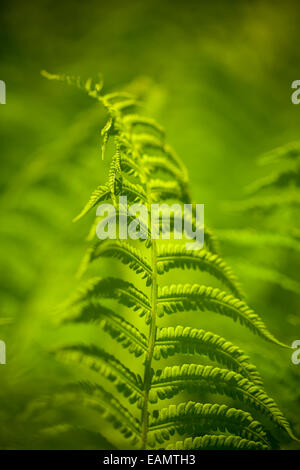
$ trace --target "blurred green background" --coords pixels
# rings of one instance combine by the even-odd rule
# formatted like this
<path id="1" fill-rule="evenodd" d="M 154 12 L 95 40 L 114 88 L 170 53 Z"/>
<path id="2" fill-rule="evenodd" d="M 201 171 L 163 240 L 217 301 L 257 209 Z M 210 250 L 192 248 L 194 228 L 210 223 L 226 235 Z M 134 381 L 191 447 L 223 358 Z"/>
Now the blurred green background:
<path id="1" fill-rule="evenodd" d="M 7 364 L 0 366 L 0 448 L 92 448 L 98 445 L 89 438 L 66 433 L 58 439 L 50 430 L 41 434 L 39 426 L 50 427 L 60 421 L 82 423 L 90 418 L 51 405 L 43 416 L 28 420 L 28 404 L 57 389 L 68 372 L 48 355 L 50 348 L 69 335 L 92 337 L 93 331 L 57 330 L 52 326 L 55 309 L 74 289 L 78 282 L 75 275 L 86 245 L 85 238 L 91 219 L 74 225 L 71 220 L 79 211 L 96 185 L 105 180 L 109 162 L 100 159 L 100 130 L 105 121 L 105 113 L 101 106 L 77 90 L 46 81 L 39 73 L 43 68 L 53 72 L 96 77 L 99 72 L 104 76 L 105 92 L 130 87 L 144 96 L 147 111 L 166 128 L 168 140 L 184 161 L 188 169 L 195 201 L 205 204 L 206 223 L 220 233 L 222 254 L 239 274 L 249 302 L 262 316 L 273 333 L 288 344 L 300 337 L 299 288 L 299 253 L 267 246 L 259 250 L 222 241 L 222 233 L 234 229 L 262 229 L 265 223 L 264 216 L 251 217 L 246 213 L 232 213 L 225 210 L 224 201 L 243 199 L 245 185 L 269 172 L 269 168 L 256 166 L 256 157 L 277 146 L 299 138 L 300 107 L 291 104 L 291 82 L 299 78 L 299 31 L 300 11 L 299 2 L 245 1 L 184 2 L 160 0 L 90 1 L 26 1 L 2 2 L 0 22 L 0 77 L 7 85 L 7 104 L 0 109 L 1 188 L 0 337 L 7 345 Z M 197 326 L 210 329 L 234 342 L 247 351 L 264 378 L 266 389 L 278 403 L 292 424 L 296 434 L 300 437 L 300 367 L 291 363 L 291 354 L 266 343 L 232 322 L 216 316 L 199 315 Z M 272 266 L 294 280 L 292 287 L 260 278 L 259 271 L 243 269 L 243 264 L 259 261 L 261 266 Z M 116 271 L 117 265 L 101 261 L 97 268 L 108 274 Z M 296 228 L 298 212 L 293 212 L 284 222 Z M 268 229 L 276 232 L 282 224 L 281 213 Z M 296 444 L 287 443 L 285 448 L 297 448 Z M 101 448 L 111 446 L 103 440 Z"/>

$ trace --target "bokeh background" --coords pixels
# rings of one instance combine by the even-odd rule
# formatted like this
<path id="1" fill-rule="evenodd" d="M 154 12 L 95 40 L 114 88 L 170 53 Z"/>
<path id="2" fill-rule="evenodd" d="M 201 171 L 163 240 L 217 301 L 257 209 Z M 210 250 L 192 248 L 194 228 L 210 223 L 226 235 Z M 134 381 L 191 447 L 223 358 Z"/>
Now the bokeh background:
<path id="1" fill-rule="evenodd" d="M 72 219 L 79 211 L 94 187 L 105 180 L 109 162 L 100 159 L 100 131 L 106 116 L 102 107 L 79 91 L 58 83 L 49 82 L 39 75 L 41 70 L 78 75 L 84 78 L 102 73 L 106 91 L 128 88 L 143 96 L 147 111 L 166 128 L 169 141 L 184 161 L 188 169 L 195 201 L 205 204 L 205 221 L 219 234 L 222 253 L 239 275 L 249 302 L 262 316 L 273 333 L 288 344 L 300 337 L 299 286 L 299 211 L 285 207 L 267 223 L 264 213 L 250 214 L 246 211 L 230 211 L 226 202 L 244 199 L 246 186 L 257 178 L 268 175 L 271 168 L 256 165 L 260 154 L 299 138 L 300 107 L 291 103 L 291 82 L 300 78 L 299 26 L 300 9 L 298 1 L 225 1 L 204 2 L 156 0 L 68 1 L 13 1 L 1 3 L 0 28 L 0 77 L 7 85 L 7 104 L 0 109 L 1 190 L 0 337 L 7 345 L 7 364 L 0 366 L 0 448 L 112 448 L 105 440 L 94 442 L 90 436 L 66 430 L 58 438 L 54 427 L 58 422 L 81 424 L 94 419 L 79 411 L 61 410 L 53 402 L 41 414 L 28 411 L 31 405 L 57 390 L 67 375 L 69 379 L 78 372 L 67 371 L 49 356 L 49 350 L 68 336 L 92 338 L 95 332 L 87 328 L 58 330 L 52 325 L 56 307 L 68 297 L 78 283 L 75 275 L 86 246 L 85 237 L 91 219 L 72 225 Z M 265 388 L 278 403 L 292 424 L 296 434 L 300 437 L 300 367 L 292 364 L 291 353 L 268 344 L 226 319 L 201 315 L 196 326 L 212 329 L 245 349 L 264 377 Z M 282 247 L 268 241 L 255 247 L 241 240 L 237 232 L 246 230 L 295 234 L 295 245 Z M 116 273 L 117 265 L 101 261 L 97 269 L 107 273 Z M 288 442 L 284 448 L 296 448 L 297 444 Z"/>

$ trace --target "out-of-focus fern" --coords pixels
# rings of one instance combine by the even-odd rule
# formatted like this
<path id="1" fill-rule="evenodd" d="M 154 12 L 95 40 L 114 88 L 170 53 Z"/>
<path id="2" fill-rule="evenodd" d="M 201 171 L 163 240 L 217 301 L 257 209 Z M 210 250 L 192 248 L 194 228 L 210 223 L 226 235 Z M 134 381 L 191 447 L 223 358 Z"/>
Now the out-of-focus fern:
<path id="1" fill-rule="evenodd" d="M 64 324 L 92 324 L 103 329 L 111 338 L 112 342 L 109 352 L 100 339 L 97 344 L 67 343 L 54 350 L 55 357 L 74 366 L 80 365 L 94 372 L 98 380 L 71 384 L 56 397 L 60 404 L 70 401 L 97 412 L 130 442 L 129 446 L 142 448 L 155 447 L 175 449 L 267 449 L 275 445 L 274 437 L 282 434 L 294 439 L 290 426 L 276 404 L 263 389 L 261 379 L 255 367 L 240 348 L 214 333 L 187 326 L 168 327 L 160 320 L 166 314 L 177 314 L 186 311 L 212 312 L 227 316 L 247 327 L 254 333 L 275 344 L 284 346 L 270 333 L 260 317 L 245 303 L 235 277 L 217 252 L 214 235 L 206 229 L 204 249 L 193 253 L 174 240 L 166 244 L 162 241 L 150 238 L 129 243 L 122 240 L 93 241 L 84 259 L 81 271 L 86 270 L 99 257 L 114 257 L 130 268 L 136 277 L 136 282 L 129 282 L 120 278 L 100 277 L 89 279 L 64 308 L 59 321 Z M 107 183 L 97 188 L 76 221 L 104 200 L 111 200 L 119 213 L 123 210 L 118 201 L 118 196 L 127 196 L 129 201 L 142 202 L 147 205 L 150 217 L 151 203 L 168 200 L 191 204 L 191 199 L 187 171 L 180 159 L 166 143 L 163 129 L 151 119 L 137 116 L 138 104 L 133 96 L 120 93 L 101 95 L 100 87 L 69 78 L 44 73 L 48 78 L 62 80 L 79 85 L 104 105 L 108 113 L 108 121 L 103 130 L 103 152 L 110 136 L 116 146 Z M 230 292 L 197 283 L 164 285 L 164 274 L 176 268 L 207 272 L 226 287 Z M 118 312 L 103 305 L 106 298 L 132 310 L 146 321 L 132 323 Z M 241 408 L 232 408 L 221 404 L 200 402 L 206 393 L 226 396 L 240 404 Z M 133 356 L 129 366 L 114 353 L 114 341 L 118 343 Z M 171 356 L 176 356 L 176 362 L 163 367 L 158 365 Z M 197 397 L 197 402 L 185 399 L 187 393 Z M 198 361 L 203 357 L 213 365 L 203 365 Z M 167 399 L 172 400 L 167 408 L 162 402 Z M 138 275 L 144 280 L 144 286 L 140 287 Z"/>
<path id="2" fill-rule="evenodd" d="M 259 248 L 273 250 L 273 264 L 260 264 L 250 261 L 235 260 L 235 265 L 254 278 L 275 284 L 288 291 L 300 294 L 300 281 L 292 277 L 298 274 L 299 253 L 300 249 L 298 215 L 300 203 L 300 142 L 293 142 L 265 154 L 259 160 L 260 166 L 266 166 L 271 169 L 268 175 L 259 179 L 251 184 L 247 188 L 248 197 L 242 201 L 227 203 L 227 209 L 248 214 L 248 223 L 251 228 L 245 228 L 238 230 L 220 230 L 219 235 L 225 242 L 250 248 L 254 250 Z M 286 272 L 282 272 L 283 267 L 279 267 L 275 264 L 285 264 L 280 261 L 282 252 L 289 254 Z"/>

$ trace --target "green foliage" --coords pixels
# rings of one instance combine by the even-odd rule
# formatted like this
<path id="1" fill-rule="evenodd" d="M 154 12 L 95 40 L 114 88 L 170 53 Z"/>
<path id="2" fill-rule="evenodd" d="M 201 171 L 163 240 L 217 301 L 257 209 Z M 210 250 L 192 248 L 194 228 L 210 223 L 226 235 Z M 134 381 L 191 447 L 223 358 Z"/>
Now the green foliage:
<path id="1" fill-rule="evenodd" d="M 261 166 L 271 168 L 268 175 L 255 181 L 247 187 L 248 197 L 238 202 L 227 204 L 228 209 L 239 212 L 244 212 L 248 214 L 248 222 L 252 229 L 245 228 L 237 230 L 220 231 L 220 236 L 227 242 L 245 246 L 254 250 L 267 248 L 272 250 L 272 264 L 268 264 L 265 260 L 260 265 L 252 261 L 235 260 L 235 264 L 240 266 L 241 271 L 245 271 L 248 275 L 278 286 L 283 289 L 299 295 L 300 291 L 299 280 L 294 278 L 298 273 L 299 250 L 300 252 L 298 214 L 300 199 L 300 187 L 299 142 L 293 142 L 284 146 L 277 148 L 258 159 Z M 289 259 L 286 272 L 282 272 L 276 265 L 285 264 L 279 261 L 285 251 Z M 256 254 L 255 258 L 260 257 Z"/>
<path id="2" fill-rule="evenodd" d="M 162 445 L 171 439 L 168 449 L 266 449 L 276 446 L 277 437 L 295 439 L 288 422 L 275 403 L 263 389 L 261 379 L 253 364 L 239 347 L 211 332 L 187 327 L 160 327 L 164 314 L 193 311 L 214 312 L 240 322 L 253 332 L 274 343 L 282 345 L 269 331 L 261 319 L 241 298 L 241 292 L 235 277 L 219 255 L 213 234 L 206 230 L 204 250 L 191 253 L 172 241 L 167 245 L 158 240 L 137 241 L 131 245 L 120 240 L 93 243 L 84 259 L 82 272 L 104 257 L 117 258 L 137 275 L 134 283 L 115 277 L 91 278 L 62 310 L 61 319 L 62 324 L 95 324 L 108 333 L 112 341 L 102 346 L 102 339 L 96 344 L 81 344 L 71 341 L 54 350 L 55 358 L 95 373 L 95 381 L 82 383 L 73 388 L 71 399 L 76 401 L 77 392 L 84 397 L 80 403 L 84 407 L 92 407 L 130 442 L 126 445 L 144 447 Z M 162 128 L 152 120 L 136 115 L 139 104 L 133 97 L 120 93 L 100 95 L 100 85 L 93 86 L 90 80 L 84 83 L 75 79 L 43 73 L 48 78 L 62 80 L 77 84 L 104 105 L 108 113 L 108 120 L 102 132 L 104 149 L 111 138 L 114 144 L 114 155 L 112 159 L 107 183 L 97 188 L 76 220 L 80 218 L 102 201 L 111 199 L 118 212 L 122 211 L 116 196 L 126 195 L 130 201 L 146 203 L 149 212 L 151 203 L 168 200 L 183 203 L 192 203 L 186 168 L 176 154 L 166 142 Z M 170 270 L 187 268 L 208 273 L 217 282 L 221 281 L 234 295 L 213 286 L 202 284 L 164 284 L 163 278 Z M 207 394 L 228 397 L 244 408 L 232 408 L 222 404 L 205 402 Z M 114 352 L 116 341 L 134 357 L 128 366 Z M 197 395 L 197 401 L 174 402 L 174 396 Z M 174 355 L 177 363 L 159 369 L 155 366 Z M 135 320 L 134 325 L 127 320 L 131 309 L 146 321 Z M 113 311 L 101 304 L 100 300 L 114 302 Z M 162 407 L 161 400 L 173 399 L 169 408 Z M 198 362 L 203 355 L 213 365 L 203 365 Z M 188 363 L 181 359 L 182 355 L 190 355 Z M 126 308 L 125 314 L 119 313 L 121 305 Z M 204 403 L 198 401 L 201 396 Z"/>

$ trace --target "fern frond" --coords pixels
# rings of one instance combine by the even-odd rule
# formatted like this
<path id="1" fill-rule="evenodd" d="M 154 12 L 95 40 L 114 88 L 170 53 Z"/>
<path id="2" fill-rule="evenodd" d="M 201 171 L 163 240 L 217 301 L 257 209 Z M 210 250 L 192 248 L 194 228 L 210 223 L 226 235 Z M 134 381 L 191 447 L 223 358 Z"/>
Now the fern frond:
<path id="1" fill-rule="evenodd" d="M 148 211 L 147 220 L 143 215 L 138 221 L 143 237 L 138 239 L 145 242 L 142 251 L 122 240 L 97 241 L 88 251 L 82 265 L 84 269 L 100 257 L 114 257 L 144 278 L 149 289 L 137 288 L 134 283 L 111 277 L 91 279 L 67 305 L 63 323 L 95 323 L 135 356 L 143 358 L 143 363 L 133 363 L 142 370 L 143 378 L 128 368 L 113 355 L 94 345 L 72 344 L 59 348 L 55 353 L 58 358 L 76 365 L 82 365 L 101 375 L 116 387 L 118 395 L 129 399 L 130 404 L 137 404 L 141 411 L 140 421 L 113 395 L 103 390 L 101 386 L 87 383 L 83 392 L 76 386 L 70 393 L 88 396 L 84 403 L 97 411 L 135 445 L 140 444 L 144 450 L 149 445 L 163 444 L 177 433 L 188 438 L 171 444 L 170 448 L 187 449 L 206 448 L 267 449 L 276 445 L 272 436 L 246 410 L 231 408 L 226 405 L 193 402 L 175 403 L 164 409 L 154 404 L 165 398 L 170 399 L 181 392 L 202 392 L 222 395 L 241 402 L 244 406 L 268 419 L 273 429 L 284 431 L 294 440 L 290 426 L 275 403 L 263 390 L 260 375 L 240 348 L 211 332 L 182 326 L 161 328 L 158 319 L 165 314 L 194 310 L 211 311 L 232 318 L 267 340 L 283 346 L 268 330 L 260 317 L 242 301 L 240 288 L 234 275 L 222 259 L 214 233 L 208 227 L 204 228 L 204 248 L 200 251 L 186 251 L 185 246 L 174 243 L 160 247 L 157 238 L 151 239 L 152 204 L 174 199 L 181 208 L 186 203 L 193 204 L 186 168 L 172 148 L 166 143 L 163 129 L 154 120 L 138 115 L 139 100 L 127 93 L 99 94 L 100 87 L 89 82 L 84 84 L 84 89 L 104 105 L 108 113 L 107 122 L 102 132 L 102 155 L 109 137 L 113 139 L 116 151 L 111 161 L 107 183 L 96 189 L 76 220 L 103 201 L 112 200 L 115 210 L 114 219 L 126 215 L 128 223 L 136 219 L 130 213 L 130 206 L 118 200 L 118 196 L 126 196 L 129 202 L 145 203 Z M 219 289 L 198 284 L 159 286 L 159 276 L 174 268 L 193 269 L 209 273 L 214 279 L 222 282 L 234 295 L 230 295 Z M 202 355 L 226 368 L 190 363 L 156 370 L 153 360 L 167 359 L 174 354 L 191 356 Z M 100 304 L 101 299 L 109 299 L 135 311 L 146 320 L 140 330 L 122 316 Z M 260 187 L 281 187 L 299 180 L 290 173 L 279 172 Z M 257 204 L 254 197 L 247 205 L 270 211 L 281 207 L 282 202 L 264 198 Z M 183 220 L 181 211 L 170 213 L 168 209 L 169 230 L 176 237 Z M 288 189 L 284 197 L 290 200 L 290 206 L 300 204 L 298 191 Z M 196 218 L 191 212 L 184 215 L 194 231 L 203 227 L 196 227 Z M 89 234 L 90 241 L 96 236 L 97 217 Z M 156 228 L 164 229 L 164 210 Z M 291 241 L 275 240 L 296 247 Z M 75 84 L 82 87 L 81 82 L 75 80 Z"/>
<path id="2" fill-rule="evenodd" d="M 142 104 L 136 99 L 134 98 L 132 99 L 128 98 L 130 99 L 120 101 L 108 106 L 108 109 L 113 112 L 116 111 L 125 113 L 123 112 L 125 112 L 142 106 Z"/>
<path id="3" fill-rule="evenodd" d="M 300 283 L 290 277 L 275 269 L 267 267 L 263 265 L 257 265 L 250 263 L 244 262 L 244 260 L 234 260 L 235 265 L 239 269 L 243 270 L 246 274 L 255 279 L 260 280 L 265 282 L 269 282 L 281 287 L 281 288 L 294 293 L 298 295 L 300 294 Z"/>
<path id="4" fill-rule="evenodd" d="M 161 409 L 156 417 L 155 415 L 150 422 L 149 431 L 149 445 L 155 446 L 155 440 L 158 444 L 162 444 L 177 432 L 182 435 L 188 432 L 196 435 L 203 434 L 208 428 L 213 431 L 228 432 L 234 434 L 251 441 L 257 441 L 270 448 L 270 444 L 268 436 L 261 423 L 255 421 L 249 413 L 239 409 L 231 408 L 225 405 L 212 404 L 208 403 L 198 403 L 190 401 L 181 403 L 177 405 L 171 405 L 167 408 Z"/>
<path id="5" fill-rule="evenodd" d="M 80 289 L 80 290 L 72 302 L 74 304 L 92 299 L 101 298 L 107 298 L 116 300 L 127 307 L 139 312 L 140 316 L 144 316 L 149 312 L 151 308 L 148 296 L 138 289 L 131 283 L 117 278 L 108 277 L 106 278 L 94 278 L 89 281 L 84 288 Z"/>
<path id="6" fill-rule="evenodd" d="M 93 208 L 102 201 L 109 200 L 111 196 L 111 191 L 110 186 L 107 182 L 107 184 L 101 185 L 95 190 L 93 192 L 91 195 L 89 200 L 82 210 L 73 220 L 73 222 L 75 222 L 79 220 Z"/>
<path id="7" fill-rule="evenodd" d="M 252 197 L 246 200 L 227 203 L 223 204 L 225 208 L 230 211 L 243 212 L 263 212 L 270 213 L 279 209 L 283 208 L 287 209 L 292 208 L 298 208 L 300 205 L 300 196 L 299 192 L 293 189 L 281 191 L 279 194 L 275 194 L 262 197 Z"/>
<path id="8" fill-rule="evenodd" d="M 126 439 L 129 439 L 132 445 L 137 445 L 140 441 L 140 421 L 130 413 L 130 411 L 113 395 L 105 390 L 98 384 L 87 382 L 78 382 L 80 383 L 70 384 L 66 389 L 74 393 L 74 400 L 76 403 L 76 397 L 79 397 L 79 405 L 83 407 L 88 407 L 100 413 L 103 419 L 113 425 L 114 429 L 118 430 Z M 80 395 L 83 395 L 80 403 Z"/>
<path id="9" fill-rule="evenodd" d="M 187 438 L 183 441 L 178 441 L 166 447 L 167 450 L 267 450 L 269 447 L 257 441 L 250 441 L 241 437 L 233 435 L 215 435 L 207 434 L 200 437 L 191 438 Z"/>
<path id="10" fill-rule="evenodd" d="M 141 116 L 137 114 L 130 114 L 126 116 L 123 119 L 124 124 L 129 127 L 129 131 L 132 131 L 134 127 L 139 125 L 147 127 L 157 132 L 161 138 L 164 138 L 165 134 L 165 132 L 162 126 L 157 123 L 154 119 L 147 117 Z"/>
<path id="11" fill-rule="evenodd" d="M 151 157 L 151 151 L 154 151 L 154 155 L 160 152 L 171 162 L 175 165 L 182 170 L 184 176 L 187 177 L 187 172 L 185 167 L 174 151 L 169 145 L 164 143 L 161 139 L 157 138 L 150 134 L 135 134 L 133 137 L 134 144 L 141 153 L 145 154 L 149 154 Z"/>
<path id="12" fill-rule="evenodd" d="M 258 160 L 259 164 L 264 165 L 271 164 L 278 161 L 282 161 L 291 159 L 292 160 L 297 159 L 300 155 L 300 141 L 295 141 L 276 148 L 268 152 L 263 154 Z"/>
<path id="13" fill-rule="evenodd" d="M 280 170 L 262 179 L 255 182 L 248 186 L 247 192 L 251 193 L 255 193 L 264 189 L 271 188 L 280 188 L 285 187 L 291 184 L 298 186 L 300 185 L 300 171 L 299 162 L 295 162 L 298 163 L 292 168 Z"/>
<path id="14" fill-rule="evenodd" d="M 157 269 L 159 274 L 163 274 L 173 268 L 192 269 L 197 269 L 201 271 L 205 271 L 211 274 L 221 281 L 232 291 L 234 295 L 240 298 L 243 296 L 241 292 L 240 287 L 232 271 L 221 258 L 217 255 L 205 250 L 195 251 L 197 252 L 187 251 L 183 245 L 177 244 L 168 244 L 170 245 L 165 245 L 158 248 L 158 258 Z"/>
<path id="15" fill-rule="evenodd" d="M 160 201 L 164 201 L 168 199 L 176 199 L 185 203 L 189 202 L 188 196 L 184 192 L 180 184 L 176 181 L 167 181 L 158 179 L 154 179 L 149 181 L 149 187 L 153 201 L 157 202 Z"/>
<path id="16" fill-rule="evenodd" d="M 266 417 L 281 430 L 285 431 L 292 439 L 295 439 L 289 424 L 273 400 L 259 387 L 255 385 L 244 377 L 236 372 L 211 366 L 205 366 L 194 364 L 184 364 L 180 366 L 167 367 L 162 370 L 156 372 L 153 380 L 150 398 L 154 404 L 158 399 L 162 400 L 167 398 L 171 398 L 184 390 L 187 390 L 200 392 L 205 390 L 211 393 L 224 394 L 241 402 L 246 404 L 252 409 L 259 412 Z"/>
<path id="17" fill-rule="evenodd" d="M 125 181 L 123 177 L 118 186 L 117 184 L 117 180 L 114 181 L 114 195 L 119 195 L 122 190 L 122 195 L 127 197 L 130 202 L 140 202 L 144 203 L 147 202 L 147 197 L 143 189 L 140 185 L 133 184 L 129 181 Z M 111 199 L 111 186 L 108 182 L 107 184 L 99 186 L 92 194 L 88 202 L 79 214 L 72 220 L 75 222 L 82 218 L 86 214 L 93 208 L 101 202 Z"/>
<path id="18" fill-rule="evenodd" d="M 75 344 L 62 347 L 54 351 L 55 357 L 60 360 L 67 363 L 73 363 L 82 365 L 102 375 L 109 381 L 115 385 L 116 389 L 126 397 L 130 403 L 136 403 L 142 397 L 142 381 L 141 377 L 133 372 L 112 355 L 94 345 Z"/>
<path id="19" fill-rule="evenodd" d="M 263 231 L 260 232 L 249 229 L 241 229 L 239 230 L 219 230 L 218 233 L 220 237 L 225 241 L 237 245 L 251 246 L 258 247 L 270 247 L 286 249 L 293 250 L 300 253 L 300 244 L 298 239 L 288 234 Z"/>
<path id="20" fill-rule="evenodd" d="M 114 257 L 120 260 L 124 264 L 130 266 L 128 267 L 138 274 L 141 274 L 143 279 L 146 279 L 146 284 L 147 286 L 151 285 L 152 279 L 152 268 L 147 258 L 142 254 L 140 250 L 132 246 L 128 243 L 124 241 L 107 239 L 102 241 L 96 242 L 91 248 L 86 256 L 84 263 L 87 267 L 87 264 L 100 257 Z"/>
<path id="21" fill-rule="evenodd" d="M 183 354 L 196 355 L 194 354 L 206 355 L 212 360 L 217 362 L 239 373 L 257 385 L 262 385 L 262 380 L 255 366 L 250 363 L 249 359 L 241 349 L 230 342 L 219 336 L 210 332 L 189 327 L 178 326 L 174 327 L 169 327 L 158 329 L 156 343 L 154 353 L 154 358 L 158 360 L 162 357 L 166 358 L 175 354 Z"/>
<path id="22" fill-rule="evenodd" d="M 164 156 L 154 156 L 144 155 L 143 160 L 149 172 L 153 172 L 160 171 L 166 173 L 171 176 L 175 178 L 175 180 L 183 183 L 184 179 L 182 178 L 182 174 L 179 168 L 171 162 Z"/>
<path id="23" fill-rule="evenodd" d="M 194 310 L 211 311 L 230 317 L 235 320 L 239 320 L 241 324 L 247 326 L 250 330 L 269 341 L 284 347 L 288 347 L 276 339 L 268 330 L 259 316 L 242 301 L 224 292 L 219 289 L 196 284 L 192 285 L 188 284 L 174 284 L 161 287 L 159 290 L 158 297 L 158 303 L 159 307 L 158 315 L 162 317 L 164 313 L 170 314 L 178 312 Z"/>
<path id="24" fill-rule="evenodd" d="M 206 250 L 210 252 L 215 254 L 219 254 L 220 250 L 219 249 L 219 242 L 215 234 L 205 224 L 204 231 L 204 246 Z M 182 221 L 182 214 L 178 214 L 172 210 L 170 214 L 169 210 L 166 212 L 163 207 L 160 208 L 162 217 L 163 219 L 167 215 L 170 221 L 170 233 L 174 232 L 176 228 L 175 221 Z M 184 214 L 185 221 L 191 226 L 194 233 L 198 227 L 196 225 L 196 219 L 189 211 Z M 160 229 L 162 226 L 162 221 L 161 217 L 159 221 L 160 225 Z M 164 229 L 165 233 L 167 233 L 167 229 L 165 226 Z"/>
<path id="25" fill-rule="evenodd" d="M 104 159 L 106 147 L 106 146 L 108 142 L 110 134 L 112 131 L 114 123 L 114 121 L 112 117 L 110 117 L 107 122 L 103 128 L 101 132 L 102 138 L 101 153 L 101 157 L 103 161 Z"/>
<path id="26" fill-rule="evenodd" d="M 115 192 L 118 179 L 122 181 L 121 169 L 120 162 L 121 157 L 120 152 L 120 148 L 118 144 L 116 146 L 116 151 L 114 156 L 112 159 L 110 166 L 108 179 L 108 183 L 110 188 L 112 202 L 116 208 L 117 204 Z"/>
<path id="27" fill-rule="evenodd" d="M 105 103 L 110 103 L 111 105 L 117 102 L 119 102 L 125 100 L 130 100 L 135 99 L 135 96 L 132 94 L 126 91 L 117 91 L 115 92 L 107 93 L 103 95 L 103 99 Z"/>
<path id="28" fill-rule="evenodd" d="M 65 82 L 69 85 L 75 86 L 75 87 L 83 90 L 88 93 L 88 95 L 101 101 L 102 101 L 102 97 L 101 97 L 100 93 L 103 87 L 103 80 L 94 81 L 90 78 L 83 80 L 78 76 L 76 76 L 65 74 L 56 74 L 50 73 L 45 70 L 41 70 L 41 75 L 49 80 L 53 80 Z"/>
<path id="29" fill-rule="evenodd" d="M 111 424 L 115 430 L 119 432 L 135 446 L 140 440 L 140 423 L 138 419 L 134 417 L 130 411 L 125 407 L 121 403 L 116 397 L 99 385 L 88 381 L 83 382 L 70 383 L 63 387 L 60 392 L 47 396 L 42 397 L 32 402 L 26 410 L 26 419 L 33 421 L 40 420 L 43 412 L 47 412 L 50 408 L 57 410 L 64 409 L 67 407 L 92 410 L 100 414 L 101 418 Z M 40 432 L 45 434 L 58 435 L 74 428 L 66 423 L 61 423 L 54 426 L 42 428 Z M 91 432 L 89 428 L 82 431 Z"/>
<path id="30" fill-rule="evenodd" d="M 147 348 L 147 343 L 145 335 L 139 331 L 136 327 L 122 317 L 102 305 L 96 300 L 93 300 L 84 302 L 72 307 L 59 322 L 66 324 L 69 323 L 92 323 L 99 324 L 101 328 L 124 347 L 137 357 L 138 357 L 145 353 Z"/>
<path id="31" fill-rule="evenodd" d="M 145 192 L 145 191 L 141 185 L 134 183 L 134 184 L 127 180 L 123 177 L 122 182 L 118 191 L 118 194 L 122 193 L 122 196 L 127 196 L 128 200 L 131 202 L 139 202 L 145 204 L 148 202 L 148 197 Z"/>
<path id="32" fill-rule="evenodd" d="M 121 169 L 126 173 L 131 176 L 133 176 L 140 179 L 143 174 L 143 171 L 147 170 L 145 169 L 144 169 L 132 158 L 127 154 L 122 154 L 122 156 L 120 160 Z"/>

